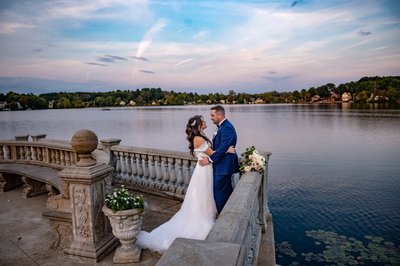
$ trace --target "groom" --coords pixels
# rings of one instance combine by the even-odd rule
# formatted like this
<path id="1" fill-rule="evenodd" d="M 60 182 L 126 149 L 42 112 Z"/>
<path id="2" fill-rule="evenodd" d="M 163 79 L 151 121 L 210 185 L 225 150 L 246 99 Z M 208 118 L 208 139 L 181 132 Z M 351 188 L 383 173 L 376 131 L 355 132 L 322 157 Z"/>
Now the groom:
<path id="1" fill-rule="evenodd" d="M 214 197 L 218 213 L 221 213 L 222 210 L 233 190 L 231 180 L 232 174 L 239 172 L 238 158 L 237 154 L 227 153 L 228 148 L 231 146 L 236 146 L 237 138 L 236 132 L 233 126 L 225 117 L 225 111 L 223 107 L 218 105 L 211 108 L 211 119 L 216 126 L 217 124 L 217 130 L 213 137 L 213 149 L 215 152 L 208 158 L 204 158 L 199 162 L 202 167 L 212 162 L 213 166 L 213 183 Z"/>

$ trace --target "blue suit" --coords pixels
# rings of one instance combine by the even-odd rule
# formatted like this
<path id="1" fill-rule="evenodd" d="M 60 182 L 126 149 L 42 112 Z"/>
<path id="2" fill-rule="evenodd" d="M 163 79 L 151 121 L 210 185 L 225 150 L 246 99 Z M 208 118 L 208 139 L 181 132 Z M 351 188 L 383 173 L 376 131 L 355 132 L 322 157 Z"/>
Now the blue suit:
<path id="1" fill-rule="evenodd" d="M 231 123 L 226 119 L 220 126 L 216 135 L 213 139 L 213 149 L 215 152 L 210 157 L 213 163 L 213 170 L 214 174 L 213 183 L 214 198 L 217 206 L 218 213 L 220 213 L 232 192 L 233 190 L 232 186 L 231 179 L 232 174 L 239 172 L 238 158 L 237 154 L 226 153 L 230 146 L 236 146 L 237 141 L 237 137 L 235 129 Z"/>

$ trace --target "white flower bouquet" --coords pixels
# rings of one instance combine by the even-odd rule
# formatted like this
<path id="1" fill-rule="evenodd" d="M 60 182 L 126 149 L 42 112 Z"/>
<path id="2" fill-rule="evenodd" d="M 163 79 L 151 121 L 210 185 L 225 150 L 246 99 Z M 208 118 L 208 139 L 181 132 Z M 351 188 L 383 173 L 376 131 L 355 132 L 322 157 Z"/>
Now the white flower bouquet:
<path id="1" fill-rule="evenodd" d="M 105 203 L 107 207 L 111 209 L 114 213 L 118 211 L 134 209 L 136 209 L 143 213 L 144 209 L 144 199 L 143 195 L 140 194 L 136 196 L 133 196 L 123 185 L 118 189 L 114 189 L 114 193 L 110 195 L 106 195 L 105 199 Z"/>
<path id="2" fill-rule="evenodd" d="M 265 173 L 264 172 L 265 164 L 265 157 L 259 154 L 255 147 L 256 146 L 252 146 L 248 148 L 247 147 L 244 153 L 243 152 L 242 157 L 240 160 L 240 165 L 239 169 L 241 173 L 247 173 L 245 172 L 255 171 L 261 174 Z"/>

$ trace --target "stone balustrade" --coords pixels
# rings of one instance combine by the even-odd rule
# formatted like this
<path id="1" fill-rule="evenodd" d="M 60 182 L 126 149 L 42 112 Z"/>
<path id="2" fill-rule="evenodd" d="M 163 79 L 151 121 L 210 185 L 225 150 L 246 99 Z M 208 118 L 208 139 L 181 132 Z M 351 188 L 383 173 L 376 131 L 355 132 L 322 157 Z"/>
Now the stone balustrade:
<path id="1" fill-rule="evenodd" d="M 256 172 L 251 172 L 243 174 L 240 179 L 233 192 L 207 237 L 204 241 L 180 238 L 176 239 L 171 246 L 159 261 L 158 266 L 184 264 L 194 265 L 257 265 L 260 249 L 271 256 L 262 264 L 266 265 L 275 265 L 274 248 L 273 244 L 274 240 L 272 226 L 272 217 L 269 211 L 266 198 L 267 194 L 267 166 L 263 175 Z M 271 243 L 265 247 L 261 247 L 262 238 L 264 238 L 264 243 Z M 265 153 L 266 162 L 268 163 L 270 153 Z"/>
<path id="2" fill-rule="evenodd" d="M 45 135 L 39 135 L 28 142 L 28 136 L 18 136 L 17 140 L 0 141 L 0 164 L 14 163 L 44 166 L 61 172 L 57 175 L 68 185 L 62 195 L 50 194 L 47 206 L 50 211 L 47 218 L 53 222 L 59 244 L 66 253 L 77 256 L 91 257 L 97 261 L 114 247 L 116 242 L 109 233 L 109 229 L 101 211 L 104 194 L 114 185 L 123 184 L 127 187 L 159 195 L 183 199 L 197 160 L 186 152 L 178 152 L 125 146 L 119 145 L 120 140 L 116 139 L 101 140 L 97 150 L 77 153 L 76 147 L 85 142 L 86 137 L 76 138 L 75 151 L 70 142 L 44 139 Z M 262 265 L 275 265 L 272 220 L 268 205 L 267 186 L 269 153 L 265 153 L 266 167 L 263 175 L 253 172 L 242 175 L 222 212 L 205 240 L 176 239 L 157 265 L 191 264 L 196 265 L 257 265 L 260 252 L 269 254 L 269 259 Z M 88 204 L 83 212 L 74 206 L 79 203 Z M 82 216 L 88 217 L 88 226 L 79 224 Z M 82 249 L 82 243 L 90 248 Z M 270 244 L 262 246 L 263 240 Z"/>
<path id="3" fill-rule="evenodd" d="M 76 152 L 72 148 L 69 142 L 62 141 L 46 140 L 44 139 L 39 141 L 21 141 L 23 140 L 0 141 L 0 162 L 9 163 L 17 163 L 30 164 L 44 166 L 60 170 L 67 166 L 70 166 L 76 164 L 77 158 Z"/>
<path id="4" fill-rule="evenodd" d="M 156 194 L 162 194 L 178 198 L 183 199 L 193 171 L 197 161 L 194 157 L 190 156 L 188 152 L 176 152 L 172 151 L 123 146 L 119 145 L 115 145 L 108 149 L 111 158 L 110 163 L 114 168 L 113 181 L 128 186 L 133 186 L 137 189 Z M 100 141 L 102 142 L 104 146 L 104 141 Z"/>

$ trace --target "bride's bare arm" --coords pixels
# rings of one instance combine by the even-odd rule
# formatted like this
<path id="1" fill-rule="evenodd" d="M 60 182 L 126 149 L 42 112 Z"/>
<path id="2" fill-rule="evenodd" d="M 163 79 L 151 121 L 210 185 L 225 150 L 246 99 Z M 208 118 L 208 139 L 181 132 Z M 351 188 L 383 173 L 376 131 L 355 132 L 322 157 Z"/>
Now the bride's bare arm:
<path id="1" fill-rule="evenodd" d="M 194 147 L 194 148 L 198 148 L 205 140 L 205 139 L 199 136 L 196 136 L 193 141 Z M 205 153 L 210 156 L 215 152 L 211 147 L 208 147 Z M 236 153 L 236 150 L 234 146 L 230 146 L 227 152 L 225 153 Z"/>

